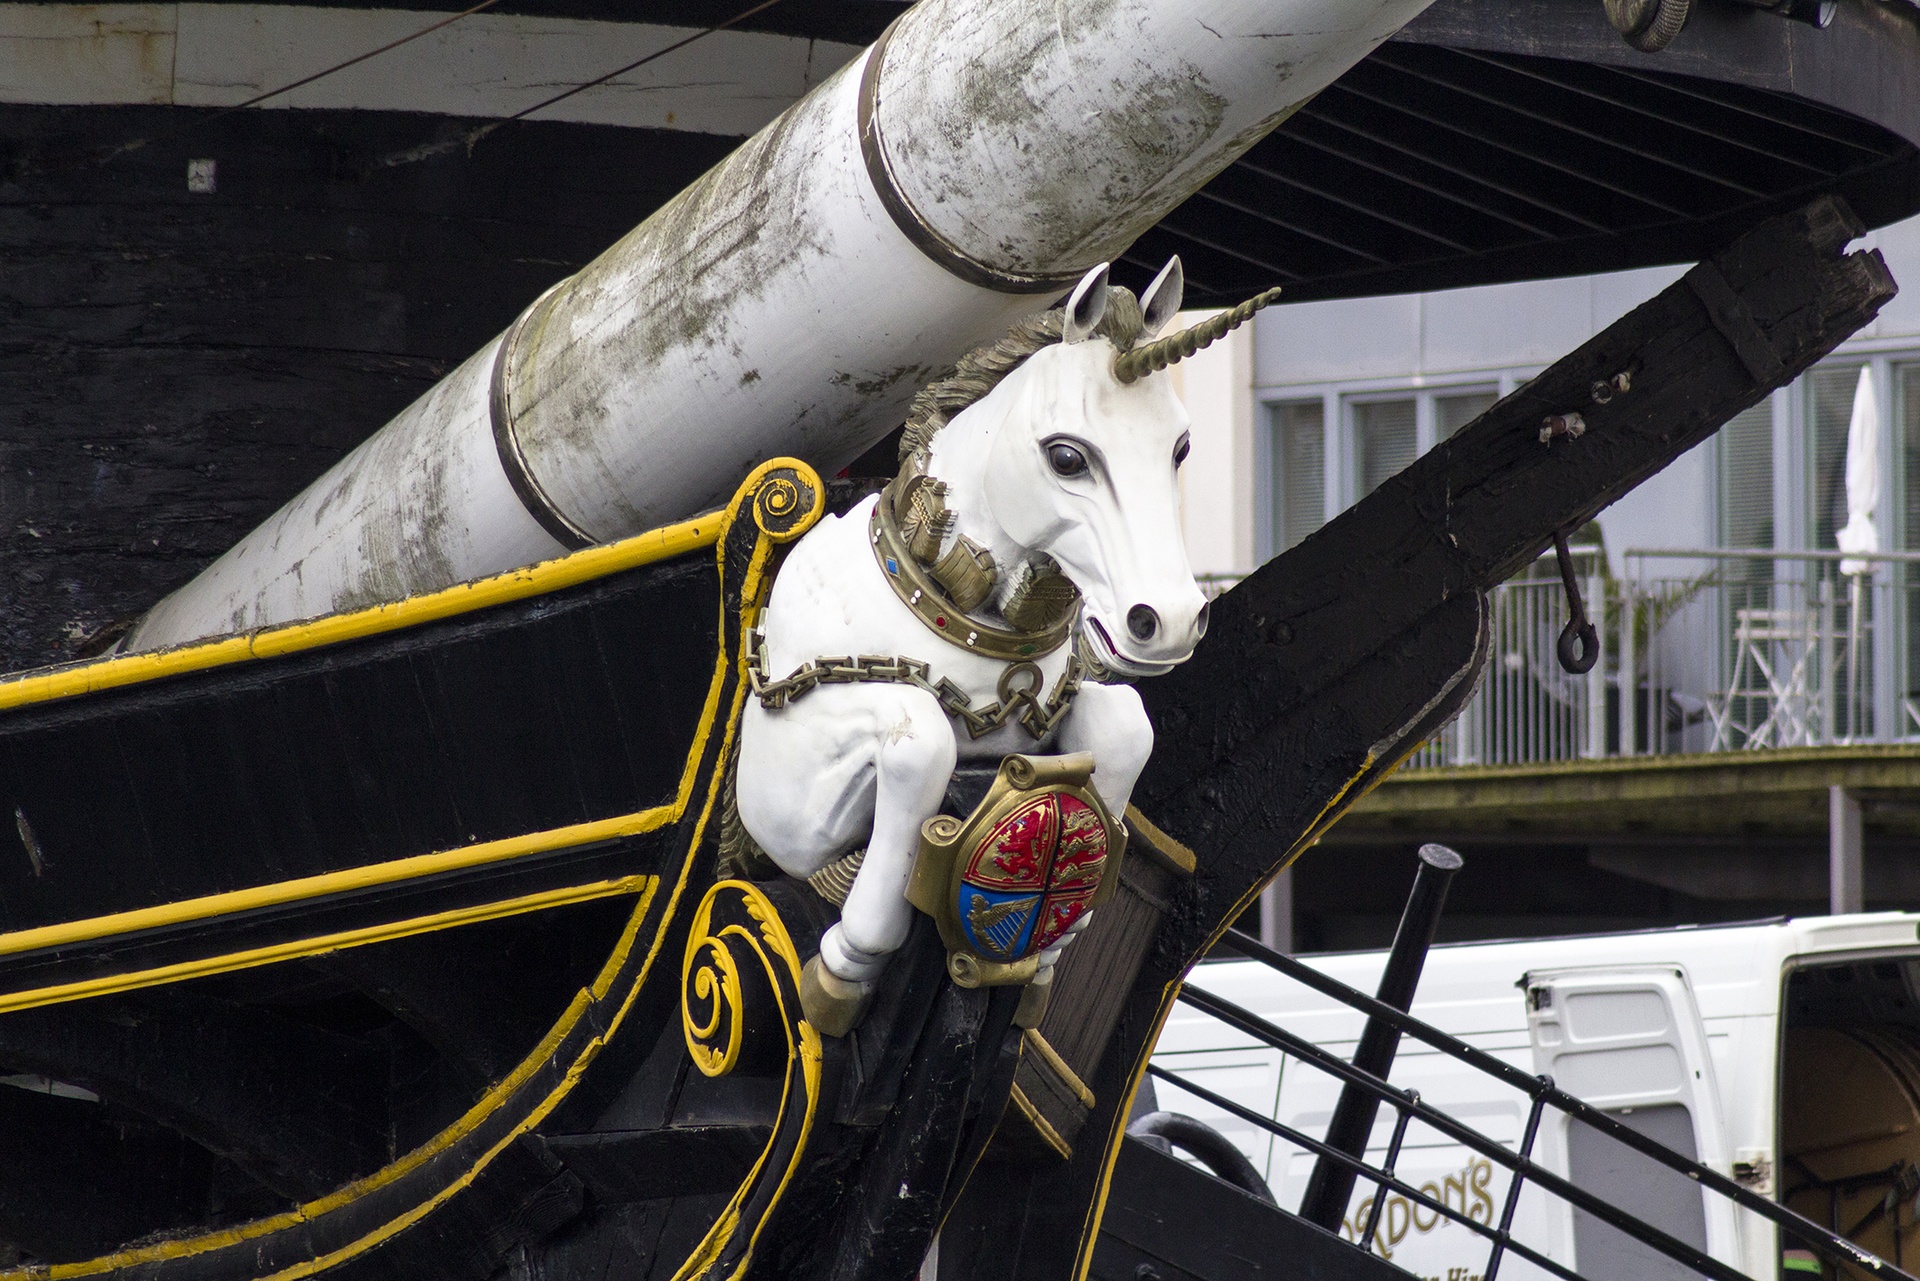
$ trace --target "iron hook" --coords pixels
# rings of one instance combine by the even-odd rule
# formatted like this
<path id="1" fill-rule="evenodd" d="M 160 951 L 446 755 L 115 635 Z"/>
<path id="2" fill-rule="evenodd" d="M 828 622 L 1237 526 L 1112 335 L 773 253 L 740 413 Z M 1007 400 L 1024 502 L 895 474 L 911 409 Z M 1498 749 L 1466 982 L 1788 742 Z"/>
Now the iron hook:
<path id="1" fill-rule="evenodd" d="M 1564 670 L 1575 675 L 1585 674 L 1593 668 L 1599 657 L 1600 649 L 1597 631 L 1588 619 L 1577 581 L 1564 531 L 1556 530 L 1552 536 L 1559 571 L 1564 585 L 1571 617 L 1560 633 L 1556 645 L 1557 659 Z"/>

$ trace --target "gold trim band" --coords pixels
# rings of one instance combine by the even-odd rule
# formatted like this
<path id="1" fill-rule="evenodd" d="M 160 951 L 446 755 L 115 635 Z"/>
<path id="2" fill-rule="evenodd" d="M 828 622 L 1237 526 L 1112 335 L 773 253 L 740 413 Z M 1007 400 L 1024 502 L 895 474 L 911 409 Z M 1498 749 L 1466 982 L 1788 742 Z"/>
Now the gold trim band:
<path id="1" fill-rule="evenodd" d="M 1144 837 L 1142 847 L 1170 870 L 1185 876 L 1193 876 L 1197 867 L 1197 857 L 1190 848 L 1168 835 L 1133 805 L 1129 804 L 1125 812 L 1126 822 Z"/>
<path id="2" fill-rule="evenodd" d="M 1073 1148 L 1046 1119 L 1017 1084 L 1010 1088 L 1010 1099 L 1040 1137 L 1064 1159 L 1072 1159 Z"/>
<path id="3" fill-rule="evenodd" d="M 0 1014 L 201 978 L 486 921 L 610 897 L 650 892 L 658 877 L 641 875 L 555 890 L 418 917 L 146 970 L 0 995 Z"/>
<path id="4" fill-rule="evenodd" d="M 159 650 L 116 656 L 0 678 L 0 711 L 263 658 L 273 658 L 369 637 L 543 594 L 712 546 L 721 534 L 724 512 L 713 513 L 531 566 L 369 608 Z"/>
<path id="5" fill-rule="evenodd" d="M 241 1246 L 318 1219 L 411 1175 L 471 1136 L 514 1096 L 555 1067 L 554 1056 L 576 1038 L 563 1074 L 505 1131 L 478 1153 L 465 1171 L 381 1225 L 334 1250 L 282 1269 L 258 1281 L 296 1281 L 360 1255 L 421 1221 L 473 1183 L 496 1158 L 536 1126 L 567 1097 L 602 1047 L 619 1033 L 660 957 L 717 802 L 718 774 L 709 774 L 704 799 L 697 808 L 676 878 L 649 878 L 621 937 L 592 983 L 578 994 L 536 1047 L 454 1123 L 378 1172 L 297 1207 L 263 1219 L 133 1247 L 81 1262 L 0 1270 L 0 1281 L 67 1281 Z M 745 675 L 741 672 L 722 716 L 727 677 L 745 660 L 728 650 L 724 625 L 707 698 L 672 807 L 671 822 L 687 819 L 716 728 L 720 734 L 714 757 L 727 760 L 745 695 Z M 782 459 L 766 463 L 750 474 L 727 509 L 681 528 L 712 522 L 698 546 L 715 546 L 734 519 L 737 508 L 773 470 L 790 466 L 819 493 L 818 476 L 804 464 Z M 773 534 L 758 540 L 742 581 L 740 625 L 744 626 L 763 603 Z M 622 543 L 593 548 L 550 565 L 598 564 L 645 539 L 671 533 L 671 528 Z M 810 1087 L 816 1089 L 821 1068 L 819 1039 L 802 1023 L 803 1055 Z M 641 928 L 653 918 L 654 898 L 664 885 L 669 894 L 649 940 L 641 940 Z M 784 536 L 797 537 L 817 521 L 822 510 L 816 503 Z M 580 1024 L 591 1014 L 597 1019 L 592 1037 L 582 1042 Z M 723 585 L 728 581 L 724 549 L 715 554 Z M 643 946 L 645 954 L 635 963 L 633 953 Z"/>
<path id="6" fill-rule="evenodd" d="M 1024 1039 L 1040 1058 L 1073 1093 L 1084 1107 L 1092 1109 L 1097 1101 L 1095 1095 L 1037 1029 L 1030 1028 L 1025 1031 Z"/>
<path id="7" fill-rule="evenodd" d="M 900 532 L 892 508 L 892 485 L 880 492 L 870 520 L 870 539 L 877 562 L 896 594 L 929 629 L 944 640 L 964 650 L 1011 661 L 1033 660 L 1053 652 L 1068 640 L 1079 617 L 1076 610 L 1043 631 L 1023 632 L 996 627 L 967 616 L 941 589 L 913 558 Z"/>
<path id="8" fill-rule="evenodd" d="M 641 834 L 665 825 L 676 817 L 676 806 L 668 805 L 621 816 L 438 852 L 92 918 L 0 934 L 0 957 L 170 926 L 204 921 L 245 911 L 284 905 L 338 893 L 390 885 L 439 873 L 475 868 L 529 854 Z"/>

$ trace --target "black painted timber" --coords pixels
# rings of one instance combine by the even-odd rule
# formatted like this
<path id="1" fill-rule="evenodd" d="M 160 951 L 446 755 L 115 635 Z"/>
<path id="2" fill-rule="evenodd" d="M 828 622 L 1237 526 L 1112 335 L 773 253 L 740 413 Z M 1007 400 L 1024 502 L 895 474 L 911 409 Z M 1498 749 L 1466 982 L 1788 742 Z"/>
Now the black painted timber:
<path id="1" fill-rule="evenodd" d="M 1088 1275 L 1090 1281 L 1344 1281 L 1406 1281 L 1412 1274 L 1295 1215 L 1275 1209 L 1236 1187 L 1138 1139 L 1128 1138 L 1121 1143 L 1101 1230 Z"/>
<path id="2" fill-rule="evenodd" d="M 0 884 L 0 930 L 55 925 L 633 813 L 671 803 L 691 767 L 696 789 L 710 785 L 717 739 L 696 739 L 712 682 L 723 602 L 710 550 L 404 630 L 15 708 L 0 717 Z M 135 991 L 0 1013 L 0 1075 L 43 1076 L 70 1094 L 45 1100 L 3 1087 L 0 1102 L 26 1135 L 57 1135 L 74 1159 L 0 1141 L 0 1249 L 66 1262 L 158 1232 L 191 1233 L 261 1218 L 380 1170 L 444 1129 L 526 1057 L 605 964 L 636 906 L 631 894 Z M 691 854 L 685 823 L 651 832 L 525 855 L 496 865 L 327 894 L 196 923 L 101 936 L 0 957 L 0 991 L 9 994 L 206 959 L 643 873 L 672 877 Z M 410 1277 L 484 1278 L 513 1242 L 545 1236 L 581 1209 L 584 1184 L 546 1149 L 518 1140 L 405 1240 Z M 307 1226 L 256 1241 L 259 1258 L 301 1261 L 379 1226 L 422 1187 L 464 1176 L 514 1109 L 502 1102 L 466 1144 Z M 255 1265 L 216 1250 L 164 1270 L 181 1279 L 245 1276 Z M 99 1161 L 98 1192 L 57 1195 L 85 1160 Z M 671 1009 L 650 998 L 635 1014 L 648 1039 Z"/>

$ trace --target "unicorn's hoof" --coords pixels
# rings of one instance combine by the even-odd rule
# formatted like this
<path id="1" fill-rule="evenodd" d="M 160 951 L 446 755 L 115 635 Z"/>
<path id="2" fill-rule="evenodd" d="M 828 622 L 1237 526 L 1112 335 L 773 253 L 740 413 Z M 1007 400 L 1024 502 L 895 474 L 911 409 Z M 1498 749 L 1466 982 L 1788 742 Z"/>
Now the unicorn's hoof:
<path id="1" fill-rule="evenodd" d="M 862 1021 L 870 1004 L 875 985 L 873 980 L 855 982 L 840 978 L 827 969 L 817 954 L 808 961 L 803 969 L 800 987 L 801 1006 L 807 1020 L 822 1036 L 843 1037 Z"/>
<path id="2" fill-rule="evenodd" d="M 1047 1009 L 1052 987 L 1052 974 L 1050 970 L 1043 978 L 1029 983 L 1024 989 L 1012 1020 L 1014 1025 L 1023 1029 L 1035 1029 L 1039 1027 Z"/>

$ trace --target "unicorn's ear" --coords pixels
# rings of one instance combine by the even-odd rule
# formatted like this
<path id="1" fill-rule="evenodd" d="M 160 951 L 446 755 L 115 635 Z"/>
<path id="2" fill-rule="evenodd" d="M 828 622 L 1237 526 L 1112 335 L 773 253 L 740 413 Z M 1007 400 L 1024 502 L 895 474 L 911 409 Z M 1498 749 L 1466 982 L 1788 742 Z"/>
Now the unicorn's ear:
<path id="1" fill-rule="evenodd" d="M 1104 317 L 1109 295 L 1109 264 L 1101 263 L 1086 273 L 1069 296 L 1065 304 L 1063 326 L 1063 343 L 1077 343 L 1089 337 Z"/>
<path id="2" fill-rule="evenodd" d="M 1144 322 L 1141 340 L 1151 340 L 1169 323 L 1181 308 L 1184 290 L 1184 275 L 1182 263 L 1178 255 L 1173 255 L 1151 283 L 1142 298 L 1142 307 Z"/>

